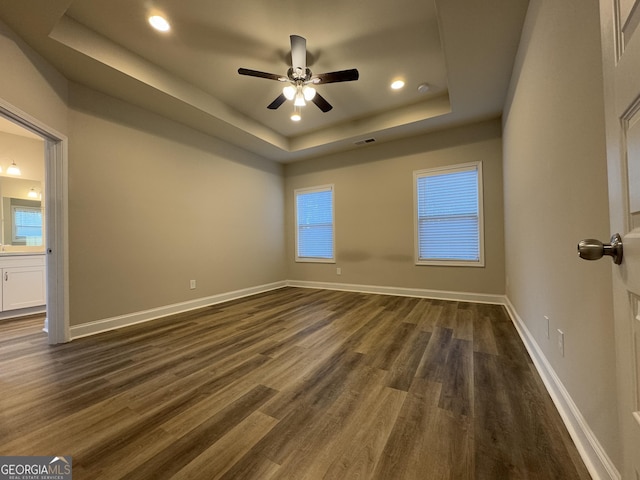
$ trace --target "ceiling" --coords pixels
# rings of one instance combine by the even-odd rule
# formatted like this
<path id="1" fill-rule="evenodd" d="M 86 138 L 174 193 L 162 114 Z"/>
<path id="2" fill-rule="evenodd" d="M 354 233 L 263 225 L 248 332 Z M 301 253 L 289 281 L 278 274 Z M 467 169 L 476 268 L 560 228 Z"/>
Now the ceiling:
<path id="1" fill-rule="evenodd" d="M 155 112 L 276 161 L 289 162 L 356 147 L 368 138 L 381 142 L 500 116 L 529 0 L 325 0 L 321 2 L 303 2 L 288 0 L 154 0 L 1 0 L 0 19 L 69 79 Z M 318 85 L 316 90 L 335 107 L 325 114 L 311 103 L 302 108 L 302 121 L 291 122 L 292 103 L 287 102 L 275 111 L 265 107 L 280 94 L 283 84 L 273 80 L 237 75 L 238 67 L 285 75 L 291 62 L 289 37 L 293 33 L 307 38 L 307 65 L 315 74 L 357 68 L 360 75 L 359 81 Z M 157 32 L 147 24 L 147 17 L 155 12 L 166 16 L 172 27 L 168 33 Z M 407 83 L 401 91 L 391 90 L 390 83 L 399 78 Z M 419 93 L 417 87 L 425 82 L 430 87 L 426 93 Z"/>

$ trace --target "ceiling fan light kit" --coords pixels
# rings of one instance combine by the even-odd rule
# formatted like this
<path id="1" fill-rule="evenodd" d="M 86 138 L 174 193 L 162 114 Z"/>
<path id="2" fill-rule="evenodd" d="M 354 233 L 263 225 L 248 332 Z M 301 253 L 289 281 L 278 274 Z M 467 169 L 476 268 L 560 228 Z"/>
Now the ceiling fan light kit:
<path id="1" fill-rule="evenodd" d="M 302 93 L 306 101 L 312 101 L 316 94 L 316 89 L 310 86 L 306 85 L 302 88 Z"/>
<path id="2" fill-rule="evenodd" d="M 306 103 L 305 98 L 302 93 L 301 91 L 298 91 L 295 96 L 294 102 L 294 106 L 303 107 L 301 106 L 306 106 Z"/>
<path id="3" fill-rule="evenodd" d="M 243 68 L 238 69 L 238 74 L 290 83 L 283 88 L 282 93 L 266 108 L 274 110 L 278 108 L 287 100 L 294 102 L 294 111 L 291 117 L 291 121 L 301 121 L 300 107 L 306 106 L 306 102 L 313 102 L 324 114 L 334 108 L 325 98 L 320 95 L 312 85 L 352 81 L 358 80 L 359 74 L 358 69 L 352 69 L 325 73 L 317 75 L 313 75 L 310 69 L 306 67 L 306 38 L 296 35 L 290 35 L 292 65 L 288 70 L 286 76 L 279 75 Z"/>
<path id="4" fill-rule="evenodd" d="M 296 106 L 294 106 L 294 110 L 290 118 L 291 118 L 291 120 L 295 122 L 299 122 L 301 119 L 300 108 Z"/>
<path id="5" fill-rule="evenodd" d="M 283 93 L 286 99 L 291 101 L 292 99 L 293 101 L 296 96 L 297 90 L 293 85 L 288 85 L 283 88 Z"/>

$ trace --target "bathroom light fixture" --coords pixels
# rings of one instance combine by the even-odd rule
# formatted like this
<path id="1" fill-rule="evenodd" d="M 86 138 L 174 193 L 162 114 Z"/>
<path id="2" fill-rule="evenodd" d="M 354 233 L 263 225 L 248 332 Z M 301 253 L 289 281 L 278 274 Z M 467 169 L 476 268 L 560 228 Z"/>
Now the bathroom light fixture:
<path id="1" fill-rule="evenodd" d="M 10 166 L 7 169 L 7 174 L 12 175 L 19 176 L 21 175 L 21 171 L 20 170 L 15 163 L 16 162 L 12 162 Z"/>
<path id="2" fill-rule="evenodd" d="M 31 188 L 28 193 L 27 196 L 28 198 L 37 199 L 40 197 L 34 188 Z"/>
<path id="3" fill-rule="evenodd" d="M 170 30 L 170 25 L 167 20 L 163 17 L 159 15 L 153 15 L 148 18 L 150 25 L 155 29 L 162 32 L 166 32 Z"/>

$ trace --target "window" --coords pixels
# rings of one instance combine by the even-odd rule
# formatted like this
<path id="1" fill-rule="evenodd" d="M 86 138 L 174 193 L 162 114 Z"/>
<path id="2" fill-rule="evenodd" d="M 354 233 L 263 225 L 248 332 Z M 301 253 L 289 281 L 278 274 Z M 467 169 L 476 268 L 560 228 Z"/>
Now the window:
<path id="1" fill-rule="evenodd" d="M 334 263 L 334 224 L 333 201 L 333 185 L 325 186 L 295 190 L 296 248 L 296 261 L 307 262 L 319 262 Z"/>
<path id="2" fill-rule="evenodd" d="M 31 245 L 42 245 L 42 212 L 41 208 L 22 206 L 11 206 L 13 227 L 12 244 Z"/>
<path id="3" fill-rule="evenodd" d="M 430 265 L 451 265 L 484 266 L 483 234 L 482 181 L 482 166 L 480 161 L 462 165 L 424 170 L 414 172 L 416 215 L 416 263 Z"/>

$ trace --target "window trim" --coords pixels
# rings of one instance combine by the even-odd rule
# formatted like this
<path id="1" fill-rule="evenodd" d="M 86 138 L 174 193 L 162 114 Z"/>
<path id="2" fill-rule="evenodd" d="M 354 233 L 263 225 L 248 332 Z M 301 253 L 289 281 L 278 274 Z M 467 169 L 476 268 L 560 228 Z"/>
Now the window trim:
<path id="1" fill-rule="evenodd" d="M 485 267 L 484 242 L 484 217 L 483 184 L 482 161 L 476 161 L 467 163 L 443 166 L 413 171 L 414 211 L 414 255 L 415 265 L 422 266 L 452 266 L 481 267 Z M 420 259 L 419 252 L 419 246 L 420 242 L 419 235 L 418 200 L 418 179 L 423 177 L 446 173 L 453 173 L 472 170 L 477 170 L 478 192 L 478 218 L 479 256 L 478 260 L 462 260 L 454 259 L 450 260 L 442 259 L 434 260 Z"/>
<path id="2" fill-rule="evenodd" d="M 334 184 L 328 184 L 319 186 L 294 189 L 294 209 L 295 241 L 294 245 L 295 255 L 295 262 L 302 263 L 319 263 L 336 264 L 335 231 L 336 231 L 335 220 L 335 191 Z M 300 257 L 298 253 L 299 228 L 298 221 L 298 204 L 297 199 L 299 194 L 316 193 L 330 191 L 331 193 L 331 203 L 332 247 L 331 258 L 311 257 Z"/>

